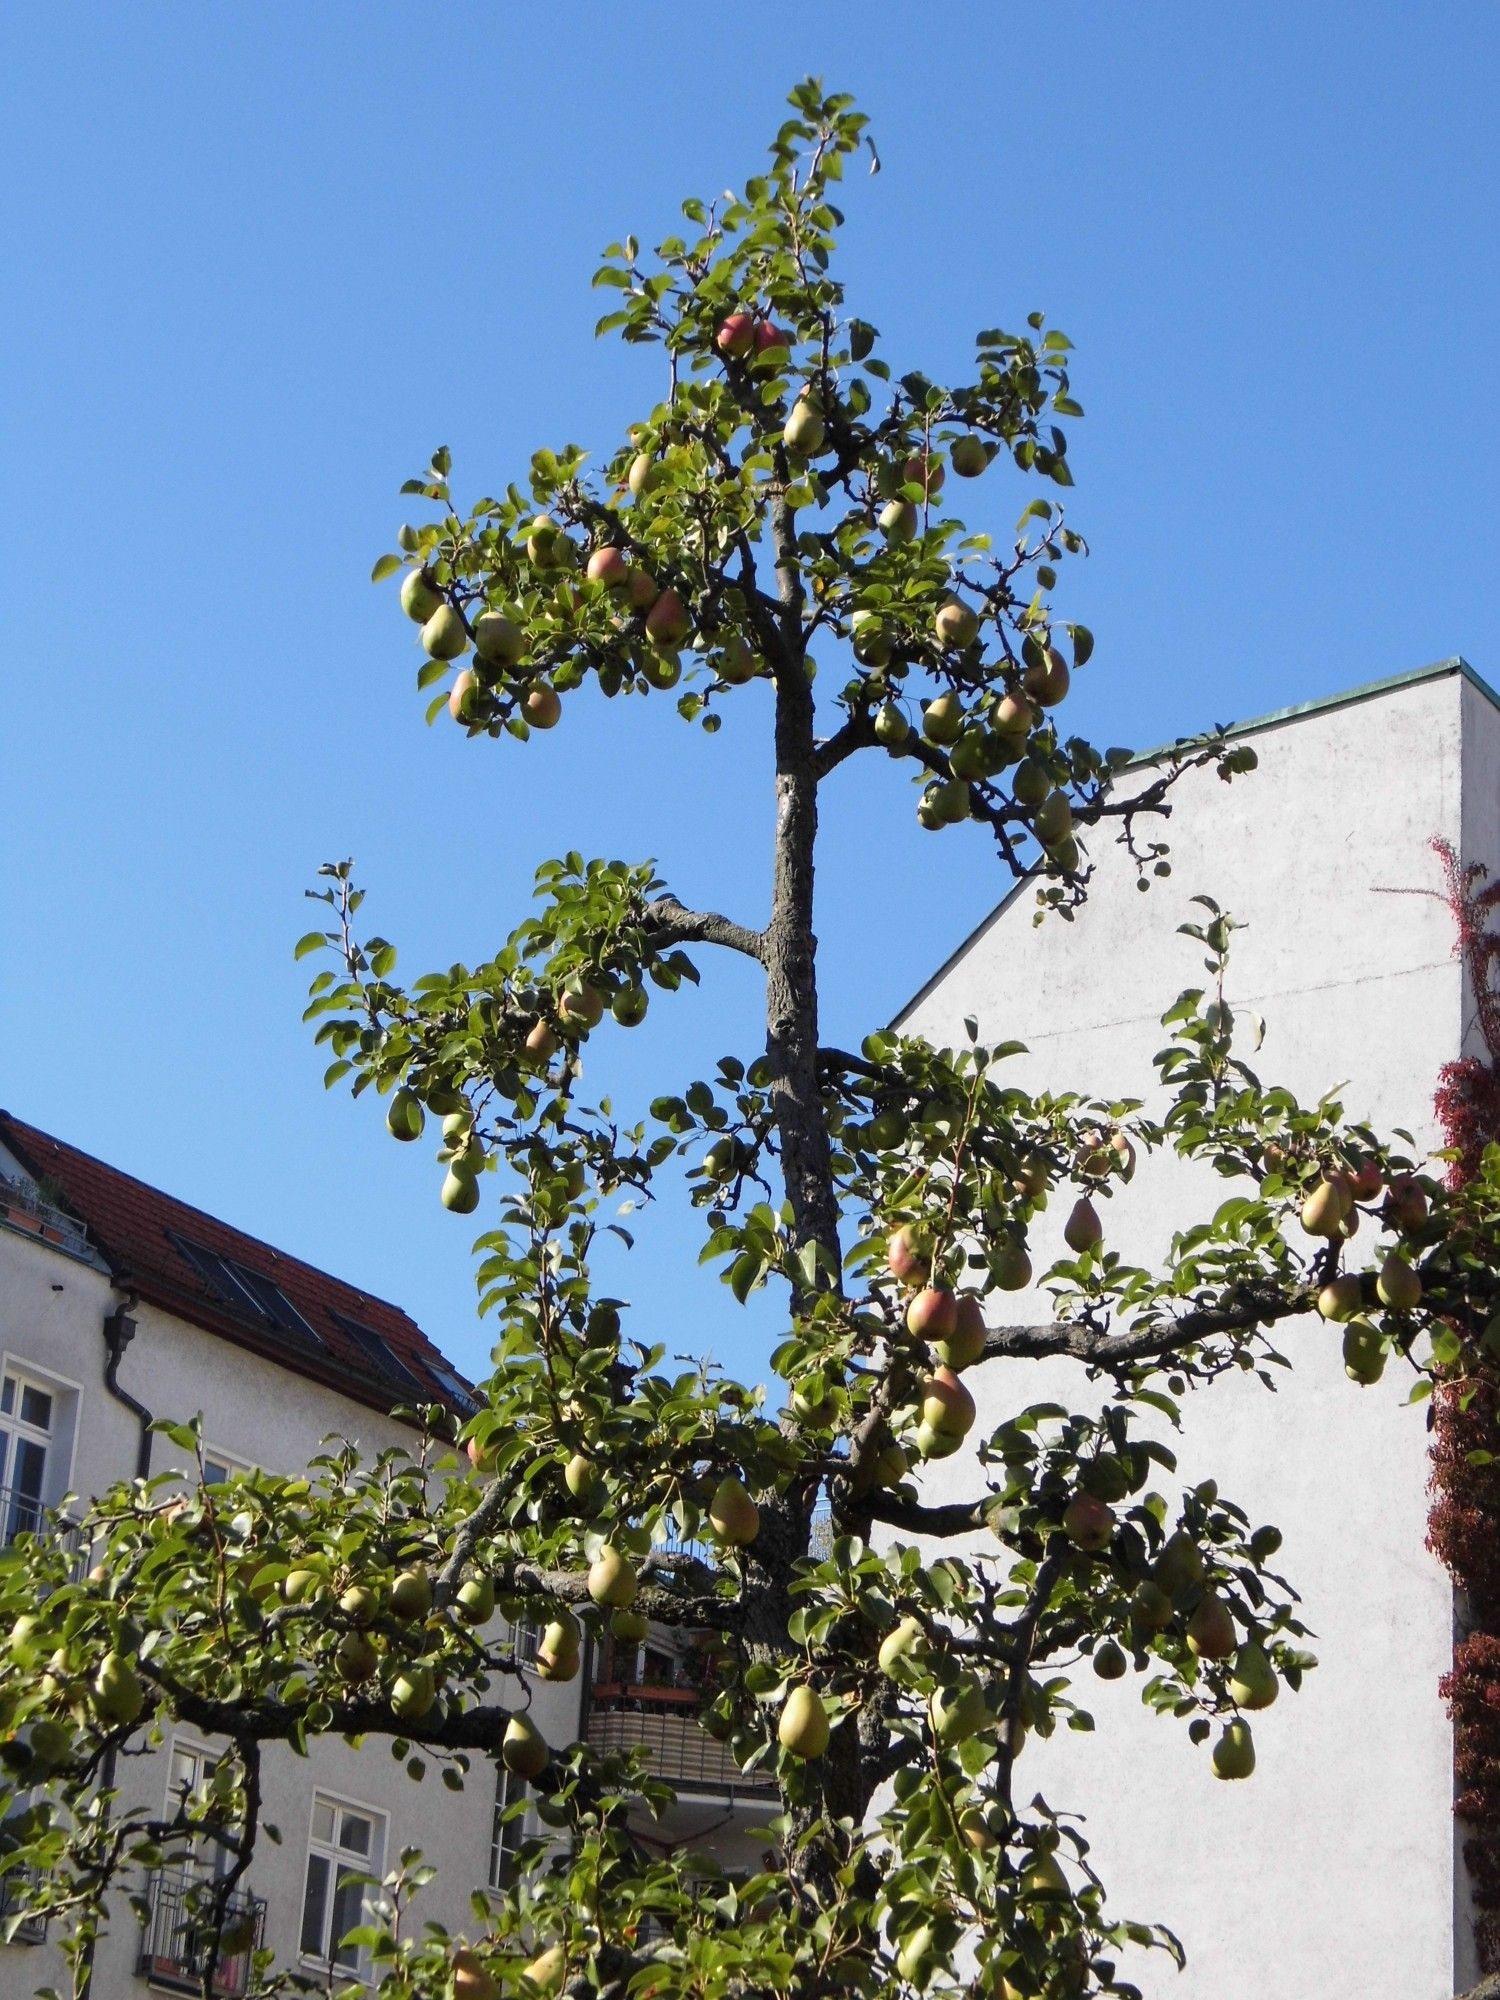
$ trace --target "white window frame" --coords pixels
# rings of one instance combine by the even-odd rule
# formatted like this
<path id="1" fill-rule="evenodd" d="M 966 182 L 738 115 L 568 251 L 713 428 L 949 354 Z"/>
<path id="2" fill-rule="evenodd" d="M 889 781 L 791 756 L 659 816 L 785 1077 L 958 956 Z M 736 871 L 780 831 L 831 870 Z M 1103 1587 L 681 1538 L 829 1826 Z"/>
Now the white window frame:
<path id="1" fill-rule="evenodd" d="M 202 1457 L 206 1464 L 211 1463 L 223 1467 L 227 1478 L 249 1476 L 259 1469 L 255 1464 L 205 1442 L 202 1447 Z"/>
<path id="2" fill-rule="evenodd" d="M 496 1776 L 496 1791 L 490 1843 L 489 1886 L 492 1891 L 503 1891 L 514 1878 L 517 1849 L 534 1831 L 534 1812 L 529 1804 L 525 1813 L 502 1823 L 501 1812 L 515 1803 L 516 1798 L 527 1794 L 528 1784 L 497 1759 Z"/>
<path id="3" fill-rule="evenodd" d="M 164 1817 L 170 1821 L 181 1807 L 181 1788 L 174 1780 L 174 1766 L 179 1756 L 193 1759 L 199 1768 L 193 1789 L 196 1796 L 205 1787 L 212 1770 L 225 1754 L 192 1737 L 173 1736 L 168 1747 L 168 1765 L 165 1790 Z M 225 1848 L 216 1845 L 188 1850 L 174 1866 L 177 1872 L 184 1876 L 223 1875 L 232 1864 L 233 1857 Z"/>
<path id="4" fill-rule="evenodd" d="M 298 1907 L 299 1955 L 302 1965 L 364 1981 L 369 1976 L 366 1954 L 361 1950 L 352 1964 L 333 1958 L 339 1939 L 331 1935 L 340 1868 L 379 1881 L 384 1875 L 389 1824 L 387 1814 L 374 1806 L 320 1789 L 313 1794 L 309 1812 L 302 1894 Z M 319 1806 L 329 1806 L 336 1815 L 348 1811 L 369 1820 L 372 1829 L 371 1852 L 362 1857 L 314 1834 Z M 322 1915 L 323 1949 L 315 1953 L 304 1949 L 301 1942 L 307 1914 L 308 1888 L 312 1861 L 316 1856 L 329 1864 L 328 1886 Z M 371 1891 L 365 1890 L 359 1921 L 367 1921 Z"/>
<path id="5" fill-rule="evenodd" d="M 81 1406 L 83 1385 L 36 1364 L 27 1357 L 8 1349 L 0 1353 L 0 1380 L 14 1379 L 20 1387 L 29 1386 L 49 1396 L 53 1403 L 51 1429 L 42 1437 L 34 1426 L 21 1425 L 18 1409 L 12 1416 L 0 1416 L 0 1427 L 7 1439 L 0 1490 L 8 1491 L 13 1482 L 11 1443 L 17 1436 L 41 1441 L 45 1455 L 40 1506 L 53 1508 L 70 1488 Z"/>

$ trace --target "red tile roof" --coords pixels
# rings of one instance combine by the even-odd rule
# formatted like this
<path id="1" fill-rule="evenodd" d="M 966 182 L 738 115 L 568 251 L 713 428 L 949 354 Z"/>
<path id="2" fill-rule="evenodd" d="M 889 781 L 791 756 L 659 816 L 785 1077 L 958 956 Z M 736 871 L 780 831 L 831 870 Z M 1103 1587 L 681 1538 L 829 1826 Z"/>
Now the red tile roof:
<path id="1" fill-rule="evenodd" d="M 60 1192 L 60 1204 L 75 1215 L 121 1287 L 191 1323 L 297 1373 L 323 1383 L 364 1404 L 387 1411 L 397 1402 L 455 1400 L 430 1369 L 453 1367 L 406 1313 L 243 1232 L 0 1110 L 0 1140 L 35 1178 L 47 1178 Z M 220 1298 L 179 1242 L 228 1260 L 274 1285 L 318 1335 L 320 1349 L 301 1335 L 280 1330 L 264 1315 Z M 384 1379 L 343 1323 L 346 1319 L 377 1334 L 398 1361 L 416 1376 L 419 1387 Z"/>

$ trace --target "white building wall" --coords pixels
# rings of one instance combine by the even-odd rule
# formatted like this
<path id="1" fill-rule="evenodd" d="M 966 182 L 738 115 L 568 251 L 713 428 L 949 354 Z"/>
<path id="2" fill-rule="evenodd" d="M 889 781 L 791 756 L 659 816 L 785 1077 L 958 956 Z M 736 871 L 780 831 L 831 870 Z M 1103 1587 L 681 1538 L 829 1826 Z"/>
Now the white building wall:
<path id="1" fill-rule="evenodd" d="M 1152 1953 L 1129 1966 L 1150 2000 L 1248 2000 L 1268 1991 L 1338 2000 L 1447 2000 L 1467 1970 L 1455 1875 L 1450 1731 L 1436 1687 L 1451 1658 L 1451 1598 L 1445 1575 L 1426 1551 L 1426 1435 L 1396 1369 L 1374 1390 L 1345 1379 L 1335 1331 L 1307 1322 L 1284 1336 L 1295 1371 L 1274 1398 L 1251 1380 L 1225 1380 L 1191 1396 L 1179 1454 L 1182 1487 L 1213 1474 L 1227 1495 L 1286 1532 L 1279 1566 L 1301 1592 L 1321 1667 L 1254 1722 L 1260 1764 L 1250 1783 L 1218 1783 L 1183 1728 L 1143 1709 L 1134 1677 L 1110 1688 L 1083 1670 L 1078 1691 L 1099 1731 L 1028 1746 L 1017 1781 L 1061 1809 L 1081 1809 L 1114 1913 L 1169 1923 L 1188 1948 L 1184 1976 Z M 1201 951 L 1173 933 L 1205 891 L 1249 926 L 1234 939 L 1228 999 L 1267 1020 L 1265 1047 L 1245 1057 L 1262 1077 L 1311 1098 L 1347 1078 L 1346 1112 L 1438 1145 L 1431 1101 L 1439 1067 L 1457 1052 L 1465 1003 L 1449 913 L 1430 893 L 1442 880 L 1428 842 L 1440 834 L 1488 862 L 1500 855 L 1500 717 L 1468 682 L 1451 673 L 1290 720 L 1254 735 L 1261 770 L 1227 787 L 1207 772 L 1183 780 L 1168 828 L 1175 873 L 1142 896 L 1120 851 L 1096 840 L 1093 896 L 1074 922 L 1032 926 L 1033 892 L 1024 885 L 912 1005 L 901 1025 L 938 1043 L 960 1041 L 964 1016 L 977 1015 L 982 1040 L 1020 1037 L 1030 1048 L 1005 1074 L 1029 1086 L 1156 1099 L 1151 1057 L 1167 1040 L 1158 1018 L 1182 988 L 1203 983 Z M 1131 1258 L 1160 1258 L 1174 1229 L 1211 1212 L 1228 1190 L 1220 1178 L 1156 1157 L 1103 1210 L 1108 1244 Z M 972 1377 L 983 1429 L 1027 1403 L 1090 1394 L 1076 1364 L 992 1363 Z M 933 1497 L 955 1498 L 976 1488 L 976 1468 L 959 1457 L 927 1473 Z M 1053 1204 L 1037 1247 L 1057 1255 L 1066 1202 Z M 1047 1316 L 1044 1299 L 1023 1294 L 1012 1317 Z"/>
<path id="2" fill-rule="evenodd" d="M 488 1881 L 495 1780 L 490 1766 L 478 1762 L 462 1795 L 446 1790 L 430 1757 L 427 1780 L 415 1786 L 381 1739 L 359 1749 L 324 1739 L 303 1760 L 281 1745 L 267 1750 L 264 1817 L 282 1830 L 281 1845 L 262 1837 L 247 1886 L 267 1904 L 265 1941 L 284 1963 L 295 1966 L 313 1793 L 322 1790 L 385 1816 L 387 1867 L 405 1846 L 420 1846 L 439 1874 L 418 1905 L 418 1914 L 460 1931 L 470 1926 L 469 1895 Z M 394 1443 L 414 1444 L 412 1433 L 376 1412 L 145 1303 L 131 1309 L 138 1328 L 119 1369 L 119 1383 L 158 1417 L 185 1420 L 202 1413 L 206 1442 L 245 1462 L 286 1473 L 302 1470 L 332 1436 L 351 1439 L 367 1456 Z M 0 1346 L 7 1358 L 76 1390 L 72 1445 L 46 1498 L 56 1502 L 66 1489 L 90 1496 L 135 1473 L 140 1426 L 104 1387 L 102 1321 L 119 1301 L 105 1272 L 0 1225 Z M 95 1992 L 104 2000 L 148 1990 L 134 1972 L 140 1949 L 139 1930 L 120 1897 L 111 1934 L 97 1948 Z M 54 1940 L 39 1946 L 0 1946 L 0 2000 L 14 2000 L 52 1982 L 67 1991 L 62 1956 Z M 533 1716 L 550 1741 L 569 1742 L 576 1736 L 579 1684 L 550 1685 L 532 1680 Z M 157 1812 L 165 1805 L 171 1742 L 193 1740 L 181 1730 L 150 1757 L 129 1760 L 121 1784 Z M 159 1434 L 153 1438 L 152 1474 L 168 1471 L 183 1456 Z"/>

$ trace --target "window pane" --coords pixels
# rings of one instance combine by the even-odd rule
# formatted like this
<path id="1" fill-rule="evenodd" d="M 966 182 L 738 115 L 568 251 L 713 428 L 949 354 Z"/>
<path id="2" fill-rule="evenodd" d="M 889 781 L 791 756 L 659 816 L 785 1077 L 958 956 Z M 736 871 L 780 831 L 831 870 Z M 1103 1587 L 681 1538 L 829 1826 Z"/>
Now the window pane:
<path id="1" fill-rule="evenodd" d="M 313 1817 L 313 1839 L 331 1843 L 334 1836 L 334 1810 L 332 1804 L 319 1798 L 315 1801 Z"/>
<path id="2" fill-rule="evenodd" d="M 330 1864 L 323 1856 L 312 1854 L 308 1862 L 300 1943 L 301 1953 L 322 1958 L 326 1952 L 325 1912 L 327 1902 Z"/>
<path id="3" fill-rule="evenodd" d="M 23 1385 L 21 1401 L 21 1420 L 40 1430 L 50 1432 L 52 1419 L 52 1396 L 30 1385 Z"/>
<path id="4" fill-rule="evenodd" d="M 203 1462 L 203 1479 L 205 1484 L 213 1485 L 226 1483 L 230 1476 L 229 1468 L 224 1463 L 209 1456 L 205 1456 Z"/>
<path id="5" fill-rule="evenodd" d="M 31 1500 L 40 1500 L 43 1492 L 46 1458 L 46 1448 L 32 1439 L 17 1439 L 15 1449 L 12 1482 L 16 1491 Z"/>
<path id="6" fill-rule="evenodd" d="M 175 1810 L 185 1797 L 190 1797 L 196 1789 L 198 1780 L 198 1760 L 196 1754 L 188 1750 L 174 1749 L 169 1790 L 169 1810 Z"/>
<path id="7" fill-rule="evenodd" d="M 351 1871 L 341 1869 L 334 1898 L 329 1950 L 330 1959 L 341 1967 L 353 1968 L 357 1967 L 358 1953 L 354 1947 L 344 1947 L 341 1941 L 347 1933 L 361 1924 L 364 1912 L 364 1886 Z"/>
<path id="8" fill-rule="evenodd" d="M 10 1415 L 13 1411 L 16 1385 L 13 1378 L 6 1376 L 0 1388 L 0 1414 Z"/>
<path id="9" fill-rule="evenodd" d="M 371 1853 L 371 1822 L 366 1818 L 353 1812 L 345 1811 L 342 1816 L 340 1845 L 346 1851 L 366 1858 Z"/>

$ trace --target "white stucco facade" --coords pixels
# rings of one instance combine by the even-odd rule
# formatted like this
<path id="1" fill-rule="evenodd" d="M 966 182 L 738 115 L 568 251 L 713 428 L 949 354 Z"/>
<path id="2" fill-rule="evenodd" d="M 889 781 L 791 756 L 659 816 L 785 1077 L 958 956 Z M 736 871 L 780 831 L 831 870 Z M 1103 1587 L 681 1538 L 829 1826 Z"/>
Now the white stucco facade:
<path id="1" fill-rule="evenodd" d="M 1241 1377 L 1192 1395 L 1178 1449 L 1183 1487 L 1212 1474 L 1252 1518 L 1285 1531 L 1279 1566 L 1301 1593 L 1320 1668 L 1254 1722 L 1259 1764 L 1250 1783 L 1217 1783 L 1182 1727 L 1143 1709 L 1134 1677 L 1107 1687 L 1084 1671 L 1079 1691 L 1099 1730 L 1028 1747 L 1017 1780 L 1059 1809 L 1082 1811 L 1114 1913 L 1168 1923 L 1188 1948 L 1185 1974 L 1154 1953 L 1129 1967 L 1151 2000 L 1244 2000 L 1269 1992 L 1342 2000 L 1446 2000 L 1472 1978 L 1451 1799 L 1451 1734 L 1437 1685 L 1450 1662 L 1452 1603 L 1447 1577 L 1426 1550 L 1426 1432 L 1398 1370 L 1369 1390 L 1345 1378 L 1336 1329 L 1300 1321 L 1282 1344 L 1296 1368 L 1276 1395 Z M 1167 1040 L 1158 1017 L 1184 987 L 1203 984 L 1202 953 L 1175 928 L 1202 915 L 1187 899 L 1205 891 L 1248 927 L 1234 937 L 1227 998 L 1266 1019 L 1264 1048 L 1240 1051 L 1261 1076 L 1313 1099 L 1343 1081 L 1346 1112 L 1439 1146 L 1431 1102 L 1440 1066 L 1461 1052 L 1469 1008 L 1433 837 L 1494 868 L 1500 861 L 1500 720 L 1493 698 L 1466 672 L 1450 666 L 1254 728 L 1260 770 L 1226 788 L 1210 771 L 1183 780 L 1167 830 L 1175 872 L 1142 896 L 1122 851 L 1096 840 L 1097 879 L 1077 921 L 1032 927 L 1033 891 L 1023 884 L 910 1005 L 899 1025 L 941 1044 L 960 1041 L 964 1016 L 977 1016 L 981 1040 L 1023 1039 L 1031 1053 L 1005 1068 L 1018 1083 L 1159 1101 L 1150 1058 Z M 1229 1190 L 1219 1178 L 1157 1156 L 1103 1210 L 1107 1243 L 1130 1258 L 1160 1258 L 1173 1230 L 1208 1215 Z M 998 1362 L 971 1374 L 983 1429 L 1028 1402 L 1089 1393 L 1075 1363 Z M 928 1471 L 932 1497 L 957 1497 L 975 1487 L 975 1467 L 957 1458 Z M 1037 1269 L 1058 1252 L 1065 1205 L 1054 1204 L 1038 1243 Z M 1043 1296 L 1021 1295 L 1013 1318 L 1048 1317 Z"/>

